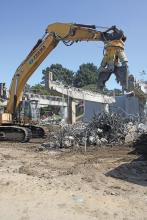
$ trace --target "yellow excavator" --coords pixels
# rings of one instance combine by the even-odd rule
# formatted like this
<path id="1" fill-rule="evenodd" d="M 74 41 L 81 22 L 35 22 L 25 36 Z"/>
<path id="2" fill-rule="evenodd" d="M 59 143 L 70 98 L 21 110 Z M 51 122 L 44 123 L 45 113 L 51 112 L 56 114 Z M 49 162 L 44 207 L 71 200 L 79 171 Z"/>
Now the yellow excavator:
<path id="1" fill-rule="evenodd" d="M 20 65 L 17 69 L 13 77 L 9 91 L 9 95 L 6 108 L 3 113 L 0 113 L 0 141 L 12 141 L 27 142 L 32 137 L 43 137 L 45 134 L 43 128 L 33 125 L 33 121 L 28 116 L 24 110 L 26 107 L 29 113 L 30 103 L 22 99 L 23 91 L 27 81 L 33 73 L 42 62 L 47 56 L 58 44 L 61 41 L 68 46 L 72 45 L 74 42 L 87 41 L 100 41 L 104 42 L 103 32 L 97 30 L 96 25 L 89 25 L 69 23 L 54 23 L 49 25 L 46 30 L 44 35 L 36 44 L 25 59 Z"/>

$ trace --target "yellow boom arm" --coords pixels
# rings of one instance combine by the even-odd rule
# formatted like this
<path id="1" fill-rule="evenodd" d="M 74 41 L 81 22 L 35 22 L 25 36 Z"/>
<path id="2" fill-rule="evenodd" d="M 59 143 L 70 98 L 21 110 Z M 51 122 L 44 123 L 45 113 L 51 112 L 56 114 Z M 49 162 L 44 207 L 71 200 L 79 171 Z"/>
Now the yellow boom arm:
<path id="1" fill-rule="evenodd" d="M 96 30 L 95 26 L 91 25 L 86 25 L 67 23 L 68 24 L 60 23 L 56 23 L 49 25 L 46 30 L 45 36 L 41 39 L 38 42 L 28 55 L 26 58 L 20 65 L 17 69 L 13 77 L 10 88 L 9 93 L 9 97 L 6 109 L 6 112 L 11 113 L 13 113 L 14 110 L 18 105 L 22 96 L 22 93 L 28 79 L 47 56 L 57 45 L 60 42 L 58 41 L 62 41 L 66 44 L 80 41 L 103 41 L 102 38 L 102 32 Z"/>

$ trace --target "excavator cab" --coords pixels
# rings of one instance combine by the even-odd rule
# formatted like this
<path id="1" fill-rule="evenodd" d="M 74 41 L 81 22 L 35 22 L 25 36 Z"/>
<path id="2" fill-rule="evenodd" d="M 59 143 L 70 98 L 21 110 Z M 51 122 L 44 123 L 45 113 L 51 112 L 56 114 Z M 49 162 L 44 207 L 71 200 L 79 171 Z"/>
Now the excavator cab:
<path id="1" fill-rule="evenodd" d="M 40 119 L 40 111 L 39 104 L 37 100 L 22 100 L 19 104 L 19 105 L 16 112 L 17 120 L 20 124 L 37 124 Z"/>

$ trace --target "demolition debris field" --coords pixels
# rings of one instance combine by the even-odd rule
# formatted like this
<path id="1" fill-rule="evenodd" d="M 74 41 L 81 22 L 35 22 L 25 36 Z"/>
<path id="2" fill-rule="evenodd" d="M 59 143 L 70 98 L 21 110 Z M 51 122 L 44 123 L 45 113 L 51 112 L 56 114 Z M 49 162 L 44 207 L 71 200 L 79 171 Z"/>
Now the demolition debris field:
<path id="1" fill-rule="evenodd" d="M 29 143 L 0 143 L 0 219 L 7 220 L 51 220 L 60 219 L 69 220 L 76 219 L 80 220 L 115 219 L 123 220 L 132 219 L 143 220 L 147 219 L 147 161 L 140 155 L 132 154 L 134 149 L 126 147 L 102 147 L 95 150 L 84 152 L 79 152 L 68 149 L 51 149 L 41 148 L 42 141 L 33 140 Z"/>

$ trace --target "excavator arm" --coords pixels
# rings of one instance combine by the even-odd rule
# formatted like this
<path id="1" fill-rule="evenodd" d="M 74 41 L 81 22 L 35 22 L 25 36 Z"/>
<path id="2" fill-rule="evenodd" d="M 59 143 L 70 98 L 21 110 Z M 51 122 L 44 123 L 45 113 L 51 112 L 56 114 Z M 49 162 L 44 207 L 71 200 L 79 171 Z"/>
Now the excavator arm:
<path id="1" fill-rule="evenodd" d="M 70 45 L 75 42 L 84 41 L 103 41 L 103 39 L 102 32 L 96 30 L 96 27 L 93 25 L 71 24 L 73 23 L 53 23 L 47 27 L 44 37 L 38 41 L 26 58 L 20 65 L 17 69 L 13 77 L 9 92 L 9 97 L 7 105 L 6 110 L 7 113 L 14 114 L 22 96 L 23 90 L 26 84 L 26 83 L 30 77 L 37 68 L 43 61 L 47 56 L 58 44 L 61 40 L 65 45 Z"/>
<path id="2" fill-rule="evenodd" d="M 46 30 L 45 34 L 36 44 L 24 60 L 17 69 L 13 77 L 9 91 L 9 97 L 6 108 L 5 112 L 0 114 L 0 141 L 18 141 L 27 142 L 32 137 L 44 137 L 45 133 L 44 129 L 39 126 L 34 126 L 32 122 L 27 118 L 28 116 L 24 114 L 22 118 L 20 112 L 16 110 L 22 110 L 18 108 L 22 95 L 23 91 L 28 79 L 47 56 L 58 44 L 61 41 L 68 46 L 72 45 L 74 42 L 85 41 L 100 41 L 104 42 L 106 40 L 115 40 L 116 36 L 112 36 L 112 39 L 110 39 L 112 35 L 107 33 L 107 39 L 105 39 L 105 35 L 104 32 L 98 31 L 94 25 L 88 25 L 68 23 L 55 23 L 48 26 Z M 25 104 L 25 101 L 22 103 Z"/>

